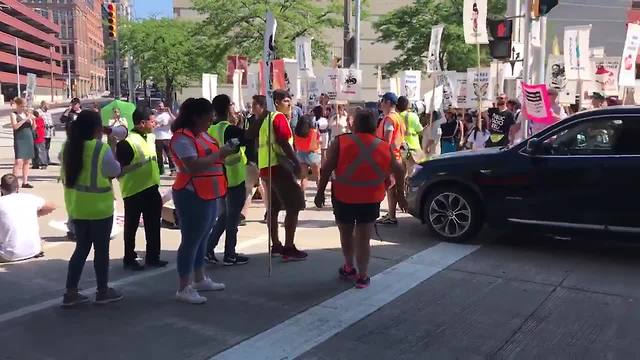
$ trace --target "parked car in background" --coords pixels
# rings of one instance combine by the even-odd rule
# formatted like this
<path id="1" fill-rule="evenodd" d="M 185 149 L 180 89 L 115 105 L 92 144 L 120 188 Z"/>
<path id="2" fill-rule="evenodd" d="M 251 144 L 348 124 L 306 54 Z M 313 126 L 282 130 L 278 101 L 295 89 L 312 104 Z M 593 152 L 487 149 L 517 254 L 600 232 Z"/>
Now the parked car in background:
<path id="1" fill-rule="evenodd" d="M 498 227 L 510 224 L 530 226 L 558 235 L 579 233 L 610 232 L 640 236 L 640 128 L 640 106 L 607 108 L 579 113 L 553 125 L 520 144 L 511 147 L 486 149 L 478 152 L 465 151 L 446 154 L 418 166 L 407 184 L 407 196 L 411 214 L 425 223 L 437 236 L 450 241 L 463 241 L 475 236 L 485 222 Z"/>

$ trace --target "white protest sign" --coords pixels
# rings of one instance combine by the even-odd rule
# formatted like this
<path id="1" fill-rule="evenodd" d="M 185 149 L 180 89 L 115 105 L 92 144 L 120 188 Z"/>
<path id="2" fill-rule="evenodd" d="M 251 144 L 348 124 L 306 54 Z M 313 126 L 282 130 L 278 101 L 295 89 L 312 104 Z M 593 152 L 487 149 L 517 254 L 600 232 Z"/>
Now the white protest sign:
<path id="1" fill-rule="evenodd" d="M 483 101 L 483 107 L 491 105 L 491 100 L 492 86 L 491 82 L 492 78 L 490 68 L 480 68 L 479 71 L 475 68 L 467 68 L 467 85 L 468 89 L 467 100 L 469 107 L 477 107 L 479 101 Z"/>
<path id="2" fill-rule="evenodd" d="M 606 96 L 618 96 L 619 94 L 618 78 L 620 66 L 620 57 L 601 57 L 592 59 L 593 83 L 593 91 L 598 92 Z"/>
<path id="3" fill-rule="evenodd" d="M 360 100 L 361 95 L 362 77 L 362 71 L 357 69 L 340 69 L 340 81 L 337 100 Z"/>
<path id="4" fill-rule="evenodd" d="M 628 26 L 622 57 L 619 73 L 619 86 L 634 87 L 636 82 L 636 60 L 640 46 L 640 25 L 631 23 L 626 26 Z"/>
<path id="5" fill-rule="evenodd" d="M 564 60 L 566 76 L 567 80 L 591 80 L 592 78 L 589 45 L 589 41 L 591 25 L 583 26 L 565 27 L 564 38 Z"/>
<path id="6" fill-rule="evenodd" d="M 438 25 L 432 27 L 430 40 L 428 52 L 427 65 L 427 73 L 431 73 L 440 71 L 440 47 L 442 34 L 444 29 L 444 25 Z"/>
<path id="7" fill-rule="evenodd" d="M 400 95 L 405 96 L 411 101 L 416 101 L 420 100 L 421 78 L 421 71 L 405 71 L 402 73 L 401 84 Z"/>
<path id="8" fill-rule="evenodd" d="M 464 0 L 463 11 L 463 22 L 465 43 L 470 44 L 488 44 L 488 35 L 486 23 L 487 17 L 487 0 Z"/>

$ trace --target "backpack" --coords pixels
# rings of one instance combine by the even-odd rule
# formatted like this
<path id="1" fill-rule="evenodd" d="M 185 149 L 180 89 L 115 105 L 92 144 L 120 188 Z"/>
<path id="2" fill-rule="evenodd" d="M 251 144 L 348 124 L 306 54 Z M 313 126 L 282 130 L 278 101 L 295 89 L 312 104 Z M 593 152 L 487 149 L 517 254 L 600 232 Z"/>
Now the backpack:
<path id="1" fill-rule="evenodd" d="M 298 121 L 295 127 L 294 131 L 296 136 L 304 138 L 308 136 L 310 131 L 312 127 L 311 119 L 307 116 L 302 116 Z"/>

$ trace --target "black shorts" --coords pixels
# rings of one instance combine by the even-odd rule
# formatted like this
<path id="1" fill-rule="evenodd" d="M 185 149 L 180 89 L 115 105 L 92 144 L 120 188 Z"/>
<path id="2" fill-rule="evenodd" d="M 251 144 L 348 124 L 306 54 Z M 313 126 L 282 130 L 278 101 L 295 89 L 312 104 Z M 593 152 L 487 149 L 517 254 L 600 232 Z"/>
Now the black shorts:
<path id="1" fill-rule="evenodd" d="M 379 218 L 380 212 L 380 203 L 352 204 L 342 202 L 332 197 L 333 212 L 337 223 L 346 224 L 361 224 L 374 223 Z"/>

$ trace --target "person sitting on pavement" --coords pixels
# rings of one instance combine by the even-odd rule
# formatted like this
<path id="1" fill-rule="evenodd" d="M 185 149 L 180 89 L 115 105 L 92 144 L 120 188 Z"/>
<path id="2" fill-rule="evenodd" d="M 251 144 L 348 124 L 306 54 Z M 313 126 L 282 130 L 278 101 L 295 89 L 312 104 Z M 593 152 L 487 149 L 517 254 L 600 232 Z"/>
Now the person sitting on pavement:
<path id="1" fill-rule="evenodd" d="M 108 286 L 109 270 L 109 250 L 111 229 L 113 225 L 114 201 L 111 179 L 117 177 L 121 172 L 121 168 L 107 144 L 101 142 L 105 129 L 102 125 L 100 114 L 90 110 L 81 111 L 76 120 L 69 124 L 67 141 L 63 145 L 61 160 L 61 176 L 64 188 L 65 207 L 75 233 L 75 250 L 69 261 L 66 288 L 62 303 L 62 307 L 70 307 L 89 302 L 89 298 L 78 291 L 78 286 L 86 260 L 92 248 L 94 249 L 94 267 L 97 285 L 95 304 L 105 304 L 122 300 L 124 295 Z"/>
<path id="2" fill-rule="evenodd" d="M 332 182 L 332 201 L 335 218 L 339 231 L 345 263 L 339 270 L 340 278 L 355 280 L 356 288 L 365 288 L 369 286 L 370 280 L 368 269 L 370 254 L 370 241 L 380 210 L 380 203 L 385 199 L 385 183 L 388 176 L 393 175 L 395 182 L 395 196 L 401 209 L 407 209 L 407 202 L 403 191 L 405 174 L 402 163 L 396 158 L 394 150 L 388 143 L 376 137 L 376 117 L 366 109 L 356 114 L 353 134 L 345 134 L 337 137 L 328 150 L 327 159 L 322 167 L 320 181 L 314 203 L 319 208 L 323 207 L 325 202 L 325 190 L 332 174 L 335 173 L 335 178 Z"/>
<path id="3" fill-rule="evenodd" d="M 6 174 L 0 180 L 0 262 L 10 262 L 24 260 L 31 258 L 43 256 L 39 231 L 38 217 L 47 215 L 55 210 L 54 205 L 35 195 L 19 192 L 20 188 L 17 177 L 12 174 Z"/>
<path id="4" fill-rule="evenodd" d="M 155 138 L 153 132 L 155 125 L 155 116 L 150 109 L 139 108 L 134 111 L 132 118 L 134 127 L 125 139 L 117 144 L 116 156 L 122 168 L 122 173 L 119 179 L 124 205 L 124 255 L 123 264 L 125 268 L 136 271 L 143 270 L 144 266 L 138 261 L 138 257 L 135 251 L 135 239 L 141 216 L 142 214 L 145 232 L 146 244 L 145 264 L 149 267 L 163 267 L 167 265 L 167 261 L 160 260 L 161 244 L 160 234 L 161 230 L 162 200 L 159 192 L 160 176 L 156 158 Z"/>
<path id="5" fill-rule="evenodd" d="M 248 264 L 249 258 L 236 253 L 237 235 L 240 218 L 246 199 L 246 189 L 245 185 L 247 160 L 243 148 L 246 144 L 243 130 L 237 126 L 236 117 L 233 113 L 232 104 L 229 96 L 223 94 L 215 96 L 212 103 L 215 119 L 213 125 L 209 127 L 208 134 L 220 144 L 228 144 L 235 139 L 239 148 L 239 152 L 225 157 L 225 174 L 228 186 L 226 195 L 217 201 L 218 215 L 208 240 L 206 258 L 208 263 L 218 263 L 214 250 L 224 232 L 225 234 L 225 247 L 223 261 L 223 265 L 227 266 Z"/>

